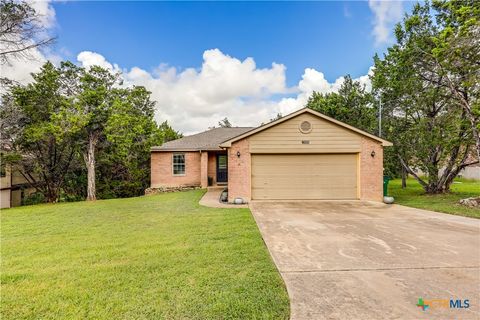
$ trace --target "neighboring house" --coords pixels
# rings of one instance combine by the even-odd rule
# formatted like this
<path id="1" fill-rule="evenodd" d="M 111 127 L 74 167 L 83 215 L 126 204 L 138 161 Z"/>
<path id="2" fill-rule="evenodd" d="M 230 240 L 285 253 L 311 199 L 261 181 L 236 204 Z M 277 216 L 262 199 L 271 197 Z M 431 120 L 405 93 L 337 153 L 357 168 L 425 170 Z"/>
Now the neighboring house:
<path id="1" fill-rule="evenodd" d="M 464 168 L 461 172 L 460 170 L 459 176 L 467 179 L 480 180 L 480 164 L 475 164 Z"/>
<path id="2" fill-rule="evenodd" d="M 35 188 L 32 188 L 27 181 L 20 172 L 13 167 L 4 163 L 2 163 L 0 171 L 0 208 L 8 208 L 22 205 L 23 199 L 29 195 L 35 192 Z"/>
<path id="3" fill-rule="evenodd" d="M 287 200 L 292 199 L 355 199 L 381 201 L 383 196 L 382 189 L 383 165 L 383 147 L 393 145 L 387 141 L 312 110 L 304 108 L 257 128 L 218 128 L 169 142 L 151 149 L 151 188 L 160 188 L 196 186 L 207 187 L 209 180 L 215 185 L 228 184 L 228 199 L 230 203 L 236 198 L 241 198 L 246 202 L 257 199 Z"/>

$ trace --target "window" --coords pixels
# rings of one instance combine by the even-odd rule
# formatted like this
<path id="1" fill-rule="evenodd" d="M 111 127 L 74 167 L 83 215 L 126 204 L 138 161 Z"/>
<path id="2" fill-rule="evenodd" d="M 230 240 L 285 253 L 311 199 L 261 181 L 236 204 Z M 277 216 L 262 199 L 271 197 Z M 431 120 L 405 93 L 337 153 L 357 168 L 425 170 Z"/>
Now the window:
<path id="1" fill-rule="evenodd" d="M 185 154 L 173 154 L 173 159 L 172 163 L 173 169 L 173 175 L 185 175 Z"/>

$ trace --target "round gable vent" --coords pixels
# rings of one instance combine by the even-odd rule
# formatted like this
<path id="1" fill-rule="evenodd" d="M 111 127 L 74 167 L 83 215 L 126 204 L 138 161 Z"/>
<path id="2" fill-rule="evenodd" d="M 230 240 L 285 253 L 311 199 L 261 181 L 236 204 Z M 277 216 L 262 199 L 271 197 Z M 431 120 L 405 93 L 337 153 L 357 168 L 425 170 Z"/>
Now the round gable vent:
<path id="1" fill-rule="evenodd" d="M 307 133 L 311 132 L 312 128 L 312 124 L 308 121 L 303 121 L 302 123 L 301 121 L 299 128 L 302 133 Z"/>

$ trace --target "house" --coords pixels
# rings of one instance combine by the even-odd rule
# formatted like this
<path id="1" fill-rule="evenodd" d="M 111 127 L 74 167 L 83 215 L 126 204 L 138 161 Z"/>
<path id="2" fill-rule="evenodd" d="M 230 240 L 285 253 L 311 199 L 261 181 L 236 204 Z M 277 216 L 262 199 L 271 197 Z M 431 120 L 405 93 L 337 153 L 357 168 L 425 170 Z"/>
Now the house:
<path id="1" fill-rule="evenodd" d="M 176 188 L 196 186 L 206 187 L 210 185 L 228 185 L 228 199 L 230 203 L 236 198 L 242 198 L 246 203 L 251 200 L 328 199 L 355 199 L 381 201 L 383 197 L 382 183 L 383 171 L 383 147 L 392 145 L 390 142 L 324 115 L 308 108 L 304 108 L 257 128 L 218 128 L 169 142 L 151 149 L 151 188 Z"/>
<path id="2" fill-rule="evenodd" d="M 35 188 L 32 188 L 31 186 L 22 174 L 13 166 L 2 163 L 0 166 L 0 207 L 1 209 L 13 207 L 22 205 L 25 198 L 29 196 L 35 192 Z"/>

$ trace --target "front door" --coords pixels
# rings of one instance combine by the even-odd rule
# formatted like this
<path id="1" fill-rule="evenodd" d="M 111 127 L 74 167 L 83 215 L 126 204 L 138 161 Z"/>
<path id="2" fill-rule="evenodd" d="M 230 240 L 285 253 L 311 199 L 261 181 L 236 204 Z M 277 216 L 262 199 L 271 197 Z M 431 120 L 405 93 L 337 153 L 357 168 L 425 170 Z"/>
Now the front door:
<path id="1" fill-rule="evenodd" d="M 216 160 L 217 166 L 217 182 L 224 183 L 228 181 L 227 160 L 227 155 L 225 154 L 217 154 L 217 162 Z"/>

